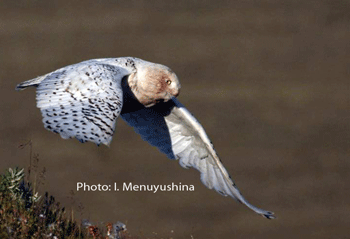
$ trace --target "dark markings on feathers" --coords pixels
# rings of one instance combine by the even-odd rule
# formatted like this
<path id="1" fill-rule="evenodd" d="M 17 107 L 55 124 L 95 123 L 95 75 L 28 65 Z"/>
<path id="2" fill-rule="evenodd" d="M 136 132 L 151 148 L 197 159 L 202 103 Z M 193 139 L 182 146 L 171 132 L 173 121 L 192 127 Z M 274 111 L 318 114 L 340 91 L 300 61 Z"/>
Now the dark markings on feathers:
<path id="1" fill-rule="evenodd" d="M 96 116 L 94 116 L 94 118 L 90 118 L 86 116 L 83 117 L 85 118 L 89 121 L 95 125 L 102 131 L 106 133 L 107 134 L 112 135 L 114 135 L 110 133 L 103 127 L 102 126 L 102 125 L 95 121 L 97 120 L 93 119 L 95 118 L 104 124 L 109 130 L 113 132 L 113 129 L 104 121 L 100 118 Z M 91 128 L 91 131 L 94 131 L 94 128 Z"/>
<path id="2" fill-rule="evenodd" d="M 108 123 L 103 120 L 99 117 L 95 116 L 96 119 L 100 120 L 100 122 L 101 122 L 107 126 L 107 128 L 111 129 L 109 130 L 113 132 L 112 126 L 111 128 Z"/>
<path id="3" fill-rule="evenodd" d="M 107 107 L 108 105 L 109 109 L 113 111 L 117 109 L 117 107 L 116 107 L 111 104 L 107 102 Z M 118 101 L 118 103 L 119 103 L 119 102 Z"/>
<path id="4" fill-rule="evenodd" d="M 75 101 L 79 101 L 78 100 L 75 96 L 74 98 L 74 94 L 68 90 L 68 87 L 66 92 L 70 94 L 70 95 Z M 69 103 L 73 106 L 75 105 L 71 102 Z"/>
<path id="5" fill-rule="evenodd" d="M 102 113 L 102 115 L 111 121 L 115 120 L 109 117 L 109 116 L 104 113 Z"/>
<path id="6" fill-rule="evenodd" d="M 46 110 L 48 118 L 56 116 L 54 120 L 46 121 L 46 127 L 55 133 L 67 131 L 74 131 L 79 141 L 84 142 L 87 140 L 93 140 L 98 144 L 114 135 L 113 125 L 115 120 L 119 115 L 122 104 L 115 88 L 113 87 L 114 83 L 111 78 L 113 73 L 117 73 L 120 71 L 114 67 L 107 65 L 103 65 L 103 67 L 94 72 L 84 72 L 87 77 L 88 81 L 94 81 L 99 88 L 103 84 L 108 86 L 103 89 L 110 94 L 111 98 L 98 98 L 98 91 L 89 88 L 88 90 L 92 93 L 97 93 L 96 98 L 91 98 L 79 91 L 79 89 L 70 81 L 64 79 L 55 82 L 56 90 L 51 92 L 53 100 L 55 95 L 57 96 L 56 100 L 60 103 L 55 109 Z M 127 59 L 127 66 L 135 69 L 135 63 L 132 59 Z M 63 97 L 67 92 L 71 98 L 66 101 Z M 86 84 L 87 81 L 80 80 L 80 84 Z M 60 72 L 55 75 L 59 76 L 65 72 Z M 90 121 L 94 125 L 88 125 Z M 85 131 L 77 131 L 77 129 L 83 130 Z M 109 82 L 104 83 L 107 79 Z M 56 130 L 52 129 L 53 125 Z M 84 126 L 88 126 L 87 130 Z M 101 76 L 106 75 L 105 78 Z M 59 90 L 61 87 L 64 89 Z M 79 106 L 77 102 L 80 102 Z"/>
<path id="7" fill-rule="evenodd" d="M 97 114 L 104 116 L 104 117 L 109 119 L 111 121 L 115 120 L 114 119 L 109 117 L 109 115 L 105 113 L 110 113 L 109 111 L 105 112 L 100 108 L 98 104 L 95 104 L 91 99 L 87 100 L 89 101 L 90 105 L 87 106 L 90 108 L 90 112 L 96 115 L 99 115 Z M 100 102 L 106 103 L 112 107 L 112 111 L 117 109 L 117 108 L 111 105 L 107 102 L 104 102 L 104 100 L 97 100 Z M 86 110 L 85 112 L 82 112 L 86 115 L 88 114 L 85 114 Z M 97 109 L 97 110 L 95 109 L 96 107 Z M 90 114 L 89 114 L 90 116 L 92 115 Z"/>
<path id="8" fill-rule="evenodd" d="M 113 136 L 113 133 L 108 132 L 106 131 L 105 133 L 111 136 Z"/>
<path id="9" fill-rule="evenodd" d="M 129 66 L 133 68 L 133 70 L 136 70 L 135 63 L 132 59 L 128 58 L 125 64 L 127 66 Z"/>
<path id="10" fill-rule="evenodd" d="M 219 190 L 217 192 L 221 194 L 222 195 L 227 195 L 225 193 Z"/>
<path id="11" fill-rule="evenodd" d="M 208 155 L 206 155 L 202 157 L 201 156 L 200 160 L 203 160 L 208 158 Z"/>

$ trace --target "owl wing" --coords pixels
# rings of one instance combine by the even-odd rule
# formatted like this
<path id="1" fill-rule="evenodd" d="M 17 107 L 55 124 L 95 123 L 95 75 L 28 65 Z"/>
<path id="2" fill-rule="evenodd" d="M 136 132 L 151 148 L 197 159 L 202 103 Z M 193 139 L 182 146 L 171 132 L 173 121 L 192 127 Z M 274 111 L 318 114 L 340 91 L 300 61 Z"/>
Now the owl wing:
<path id="1" fill-rule="evenodd" d="M 171 101 L 154 106 L 150 108 L 145 108 L 132 112 L 122 113 L 122 117 L 130 126 L 134 127 L 135 131 L 146 141 L 155 146 L 162 152 L 172 159 L 178 159 L 181 166 L 185 168 L 193 167 L 199 171 L 202 183 L 210 189 L 214 189 L 223 196 L 230 196 L 239 202 L 244 204 L 257 213 L 269 219 L 275 218 L 272 212 L 266 211 L 258 208 L 249 203 L 242 195 L 221 162 L 203 128 L 199 123 L 181 103 L 175 99 Z"/>
<path id="2" fill-rule="evenodd" d="M 130 73 L 124 68 L 107 64 L 92 61 L 69 66 L 60 69 L 54 72 L 48 74 L 20 84 L 16 87 L 17 90 L 25 88 L 29 86 L 37 86 L 37 106 L 41 111 L 45 128 L 61 135 L 64 139 L 76 137 L 80 142 L 92 141 L 98 145 L 102 143 L 109 145 L 115 130 L 116 120 L 120 113 L 123 102 L 123 95 L 121 85 L 122 78 Z"/>

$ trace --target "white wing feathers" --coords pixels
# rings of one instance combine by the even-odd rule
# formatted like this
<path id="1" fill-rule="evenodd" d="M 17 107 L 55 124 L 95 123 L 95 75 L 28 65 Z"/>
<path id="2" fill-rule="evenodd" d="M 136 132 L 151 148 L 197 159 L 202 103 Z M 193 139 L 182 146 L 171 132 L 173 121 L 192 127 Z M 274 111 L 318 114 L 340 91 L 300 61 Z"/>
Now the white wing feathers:
<path id="1" fill-rule="evenodd" d="M 189 112 L 184 106 L 174 98 L 172 103 L 165 103 L 167 109 L 157 106 L 149 108 L 144 108 L 134 112 L 126 113 L 122 113 L 122 117 L 129 125 L 133 126 L 136 132 L 140 134 L 142 138 L 158 148 L 170 158 L 179 160 L 180 165 L 185 168 L 192 167 L 200 171 L 202 183 L 210 189 L 214 189 L 222 195 L 229 196 L 242 203 L 257 213 L 269 219 L 275 218 L 272 212 L 266 211 L 258 208 L 247 202 L 240 192 L 222 164 L 202 126 L 199 123 Z M 151 122 L 157 122 L 152 124 L 148 122 L 142 122 L 144 118 Z"/>
<path id="2" fill-rule="evenodd" d="M 62 138 L 70 138 L 75 137 L 82 142 L 91 141 L 99 145 L 102 143 L 108 145 L 110 144 L 115 128 L 116 120 L 120 113 L 123 101 L 123 95 L 121 87 L 121 81 L 123 77 L 129 73 L 123 68 L 99 62 L 91 61 L 92 65 L 87 62 L 69 66 L 35 79 L 20 84 L 17 89 L 24 88 L 33 85 L 38 86 L 37 91 L 37 107 L 41 109 L 45 128 L 60 134 Z"/>
<path id="3" fill-rule="evenodd" d="M 263 210 L 256 207 L 247 202 L 240 192 L 221 162 L 203 128 L 200 124 L 178 100 L 173 99 L 176 105 L 168 116 L 164 117 L 169 128 L 171 139 L 173 143 L 173 150 L 178 159 L 179 159 L 180 165 L 186 168 L 193 167 L 201 172 L 201 180 L 204 185 L 211 189 L 214 189 L 221 194 L 225 196 L 230 196 L 248 207 L 257 213 L 269 219 L 274 218 L 273 213 L 268 211 Z"/>
<path id="4" fill-rule="evenodd" d="M 97 144 L 104 144 L 109 145 L 113 137 L 117 118 L 121 114 L 122 118 L 145 140 L 172 159 L 178 159 L 181 166 L 185 168 L 192 167 L 200 171 L 201 180 L 205 186 L 216 191 L 225 196 L 230 196 L 248 207 L 257 213 L 269 219 L 275 218 L 272 212 L 260 209 L 250 204 L 241 194 L 221 162 L 203 128 L 184 106 L 174 98 L 167 102 L 159 103 L 147 108 L 138 102 L 123 77 L 137 72 L 140 77 L 146 74 L 137 71 L 137 65 L 151 64 L 140 59 L 127 57 L 125 58 L 95 59 L 64 67 L 53 72 L 19 84 L 15 89 L 20 90 L 32 86 L 37 86 L 37 107 L 41 110 L 45 128 L 59 134 L 64 138 L 76 138 L 82 142 L 91 141 Z M 137 93 L 138 88 L 133 85 Z M 177 80 L 175 75 L 173 80 Z"/>

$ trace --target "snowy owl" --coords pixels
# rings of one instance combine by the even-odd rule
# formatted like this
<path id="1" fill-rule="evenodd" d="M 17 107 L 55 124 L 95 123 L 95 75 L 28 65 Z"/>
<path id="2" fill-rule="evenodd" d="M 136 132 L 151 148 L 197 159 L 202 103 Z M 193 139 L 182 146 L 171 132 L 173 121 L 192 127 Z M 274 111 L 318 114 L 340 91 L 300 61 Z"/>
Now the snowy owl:
<path id="1" fill-rule="evenodd" d="M 192 115 L 176 98 L 179 94 L 181 86 L 175 73 L 168 67 L 132 57 L 94 59 L 64 67 L 55 71 L 17 85 L 16 90 L 21 90 L 31 86 L 37 87 L 37 107 L 41 110 L 45 128 L 59 134 L 65 139 L 75 137 L 81 142 L 91 141 L 97 144 L 109 145 L 113 136 L 117 119 L 120 116 L 146 141 L 157 148 L 171 159 L 177 159 L 182 167 L 187 168 L 192 167 L 200 171 L 201 180 L 204 185 L 210 189 L 214 189 L 222 195 L 231 197 L 266 218 L 270 219 L 275 218 L 272 212 L 259 209 L 248 202 L 242 195 L 221 162 L 202 126 Z"/>

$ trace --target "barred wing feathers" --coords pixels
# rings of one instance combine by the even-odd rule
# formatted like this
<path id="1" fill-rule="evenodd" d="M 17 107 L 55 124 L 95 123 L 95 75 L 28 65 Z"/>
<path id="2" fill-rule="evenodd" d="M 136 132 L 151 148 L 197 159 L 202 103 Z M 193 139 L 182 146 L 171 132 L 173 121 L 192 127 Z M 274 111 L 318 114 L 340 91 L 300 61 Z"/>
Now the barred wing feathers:
<path id="1" fill-rule="evenodd" d="M 81 142 L 91 141 L 99 145 L 101 143 L 109 145 L 115 130 L 116 120 L 120 113 L 123 102 L 123 95 L 121 85 L 122 78 L 129 73 L 126 69 L 96 61 L 80 63 L 62 68 L 56 71 L 29 81 L 24 82 L 18 85 L 16 89 L 22 89 L 31 86 L 37 86 L 37 106 L 41 111 L 45 128 L 61 135 L 61 137 L 66 139 L 75 137 Z"/>

